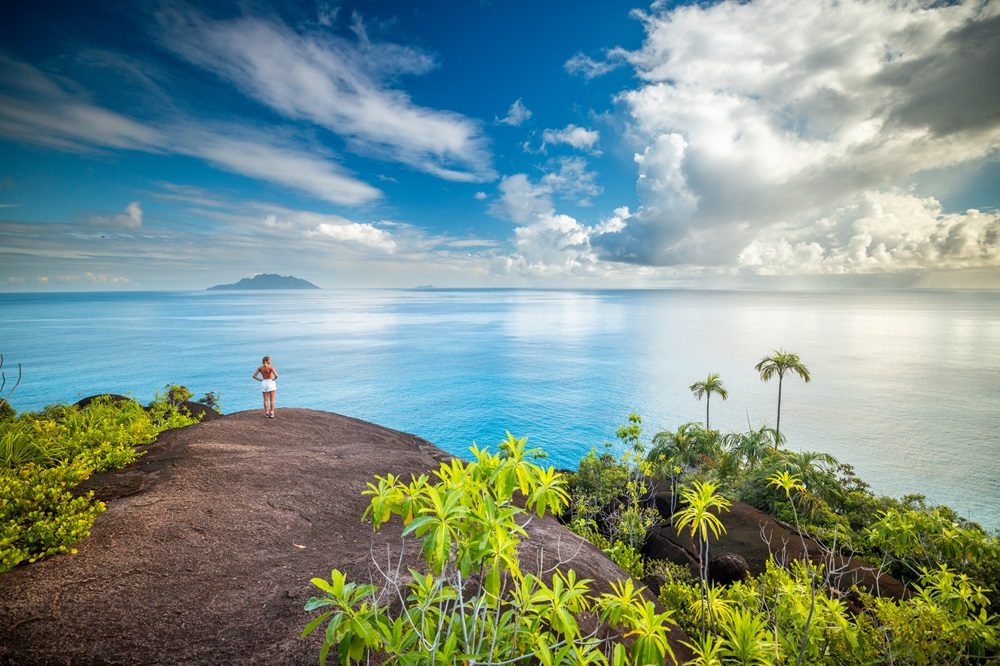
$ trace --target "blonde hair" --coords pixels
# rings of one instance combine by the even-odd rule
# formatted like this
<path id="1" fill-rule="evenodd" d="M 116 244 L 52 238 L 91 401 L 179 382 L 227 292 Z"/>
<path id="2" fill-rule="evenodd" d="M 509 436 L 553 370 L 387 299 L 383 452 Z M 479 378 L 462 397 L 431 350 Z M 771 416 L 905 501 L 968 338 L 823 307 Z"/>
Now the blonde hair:
<path id="1" fill-rule="evenodd" d="M 270 357 L 268 356 L 264 356 L 261 362 L 266 364 L 270 359 Z"/>

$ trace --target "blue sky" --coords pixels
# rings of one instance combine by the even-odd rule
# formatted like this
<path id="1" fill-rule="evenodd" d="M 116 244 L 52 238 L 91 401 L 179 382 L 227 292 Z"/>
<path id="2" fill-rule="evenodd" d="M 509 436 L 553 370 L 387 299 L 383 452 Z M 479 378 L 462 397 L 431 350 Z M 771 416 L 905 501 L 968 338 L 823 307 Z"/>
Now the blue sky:
<path id="1" fill-rule="evenodd" d="M 6 7 L 0 34 L 0 290 L 195 289 L 263 272 L 294 274 L 326 287 L 491 286 L 592 287 L 810 287 L 837 286 L 1000 287 L 1000 3 L 756 0 L 741 3 L 487 2 L 393 3 L 389 2 L 73 3 Z"/>

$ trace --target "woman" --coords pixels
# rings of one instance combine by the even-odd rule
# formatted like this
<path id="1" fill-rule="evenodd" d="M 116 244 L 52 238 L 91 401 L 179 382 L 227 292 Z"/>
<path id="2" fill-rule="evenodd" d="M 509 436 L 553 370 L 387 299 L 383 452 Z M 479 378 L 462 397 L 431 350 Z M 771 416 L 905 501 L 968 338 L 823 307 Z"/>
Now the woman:
<path id="1" fill-rule="evenodd" d="M 276 381 L 278 377 L 278 373 L 271 365 L 270 356 L 263 356 L 262 365 L 257 369 L 253 375 L 254 379 L 262 383 L 261 389 L 262 389 L 264 412 L 266 418 L 274 418 L 274 404 L 276 392 Z"/>

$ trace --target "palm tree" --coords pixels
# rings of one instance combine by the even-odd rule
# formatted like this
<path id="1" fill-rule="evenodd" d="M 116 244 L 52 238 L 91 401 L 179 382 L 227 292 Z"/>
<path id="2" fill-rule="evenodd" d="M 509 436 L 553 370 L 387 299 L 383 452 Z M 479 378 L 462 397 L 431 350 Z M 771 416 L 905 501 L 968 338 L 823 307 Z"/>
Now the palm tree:
<path id="1" fill-rule="evenodd" d="M 682 467 L 693 468 L 708 460 L 714 460 L 721 451 L 721 439 L 717 432 L 709 431 L 696 422 L 681 424 L 675 432 L 663 431 L 656 434 L 652 439 L 653 447 L 648 456 L 649 461 L 653 461 L 660 456 L 664 456 L 673 460 Z"/>
<path id="2" fill-rule="evenodd" d="M 779 385 L 776 432 L 780 436 L 780 412 L 781 406 L 782 384 L 785 373 L 789 371 L 797 373 L 807 384 L 811 378 L 808 370 L 801 361 L 797 354 L 785 352 L 781 350 L 775 350 L 772 356 L 764 357 L 755 367 L 763 381 L 768 381 L 777 375 L 779 379 Z"/>
<path id="3" fill-rule="evenodd" d="M 724 387 L 718 373 L 709 373 L 706 380 L 697 382 L 693 384 L 689 387 L 695 398 L 699 400 L 704 396 L 706 397 L 706 420 L 705 424 L 706 430 L 710 429 L 709 420 L 709 411 L 711 394 L 716 393 L 725 401 L 728 397 L 728 392 Z"/>
<path id="4" fill-rule="evenodd" d="M 723 437 L 723 442 L 726 447 L 741 458 L 746 469 L 752 471 L 758 468 L 770 453 L 778 450 L 783 439 L 775 430 L 763 425 L 756 430 L 749 430 L 745 433 L 729 433 Z"/>

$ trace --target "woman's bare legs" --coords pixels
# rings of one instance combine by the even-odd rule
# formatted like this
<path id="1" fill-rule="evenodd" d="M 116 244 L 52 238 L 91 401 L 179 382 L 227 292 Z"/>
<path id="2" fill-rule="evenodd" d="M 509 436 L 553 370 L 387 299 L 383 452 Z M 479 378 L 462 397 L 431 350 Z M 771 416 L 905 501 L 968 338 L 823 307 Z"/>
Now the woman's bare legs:
<path id="1" fill-rule="evenodd" d="M 265 410 L 268 411 L 267 405 L 268 403 L 268 398 L 270 401 L 269 413 L 273 418 L 274 414 L 274 408 L 276 393 L 276 391 L 272 391 L 264 394 Z"/>
<path id="2" fill-rule="evenodd" d="M 266 417 L 269 413 L 268 403 L 268 399 L 269 393 L 267 392 L 262 392 L 264 414 Z"/>

